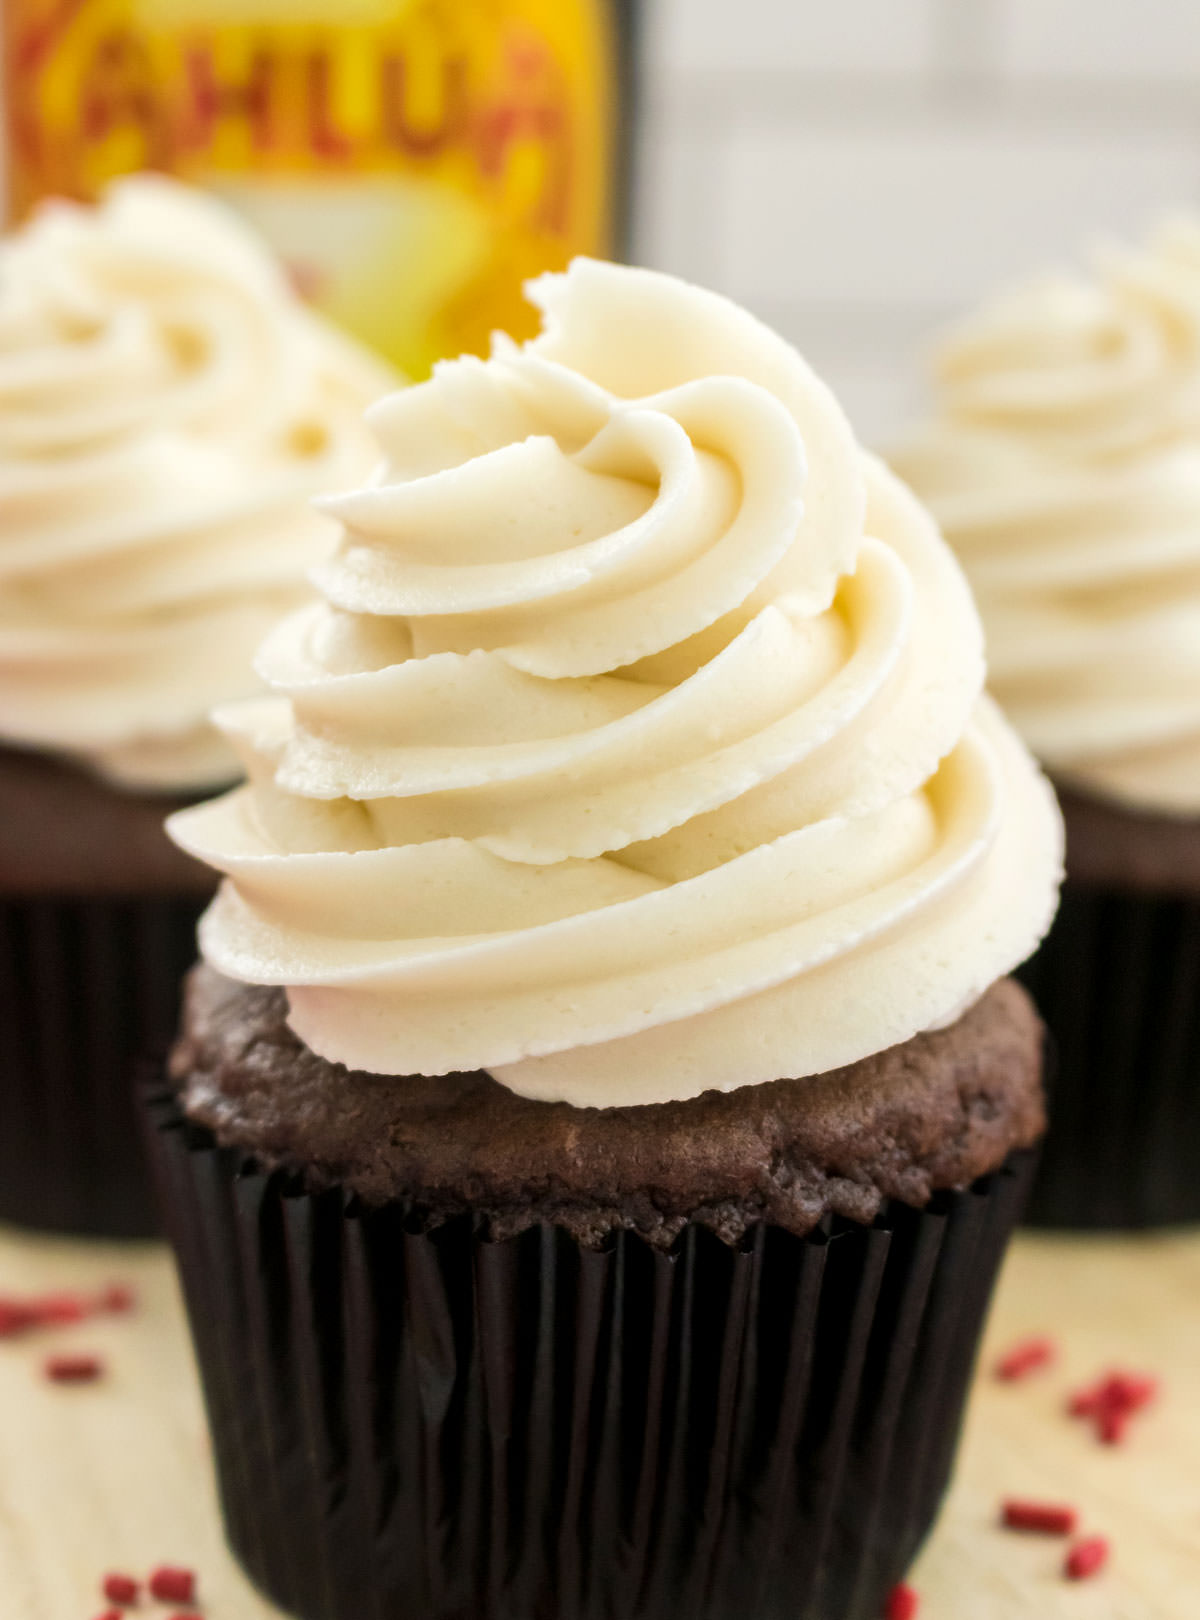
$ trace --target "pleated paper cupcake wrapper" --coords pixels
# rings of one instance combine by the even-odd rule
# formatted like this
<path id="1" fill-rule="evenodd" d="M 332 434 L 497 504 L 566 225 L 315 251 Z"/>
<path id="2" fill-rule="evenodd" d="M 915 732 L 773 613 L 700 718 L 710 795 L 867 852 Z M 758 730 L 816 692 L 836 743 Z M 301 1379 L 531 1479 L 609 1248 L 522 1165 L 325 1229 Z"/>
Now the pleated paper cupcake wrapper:
<path id="1" fill-rule="evenodd" d="M 1028 1214 L 1030 1222 L 1047 1227 L 1140 1228 L 1200 1221 L 1200 901 L 1116 893 L 1067 883 L 1056 924 L 1039 952 L 1018 974 L 1034 994 L 1058 1050 L 1050 1087 L 1050 1128 Z"/>
<path id="2" fill-rule="evenodd" d="M 871 1228 L 830 1221 L 803 1239 L 764 1225 L 738 1250 L 692 1223 L 667 1254 L 624 1232 L 597 1253 L 549 1225 L 497 1242 L 466 1217 L 431 1228 L 399 1204 L 368 1211 L 336 1190 L 309 1196 L 280 1173 L 267 1175 L 181 1118 L 173 1098 L 150 1101 L 153 1157 L 195 1336 L 229 1541 L 252 1578 L 276 1603 L 308 1620 L 871 1620 L 931 1526 L 948 1478 L 978 1340 L 996 1271 L 1028 1185 L 1032 1156 L 1016 1155 L 996 1174 L 921 1211 L 893 1204 Z"/>
<path id="3" fill-rule="evenodd" d="M 161 1060 L 178 1020 L 181 977 L 195 957 L 195 926 L 203 903 L 192 898 L 50 898 L 36 897 L 0 898 L 0 1219 L 43 1229 L 102 1236 L 135 1237 L 154 1235 L 158 1225 L 138 1117 L 136 1087 L 139 1065 Z"/>

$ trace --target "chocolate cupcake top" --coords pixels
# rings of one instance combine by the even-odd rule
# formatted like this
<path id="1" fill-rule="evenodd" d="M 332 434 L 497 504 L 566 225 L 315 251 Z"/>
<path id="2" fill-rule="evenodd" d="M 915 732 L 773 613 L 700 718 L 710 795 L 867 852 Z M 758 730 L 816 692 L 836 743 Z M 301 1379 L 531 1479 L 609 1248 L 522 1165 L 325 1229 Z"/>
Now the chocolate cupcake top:
<path id="1" fill-rule="evenodd" d="M 1181 219 L 1162 228 L 1141 251 L 1110 248 L 1096 254 L 1090 273 L 1044 276 L 979 312 L 950 332 L 936 354 L 936 416 L 892 456 L 893 465 L 929 504 L 968 572 L 985 620 L 992 688 L 1035 752 L 1067 783 L 1142 811 L 1200 817 L 1200 221 Z"/>
<path id="2" fill-rule="evenodd" d="M 285 623 L 265 644 L 258 666 L 276 695 L 218 716 L 251 772 L 248 787 L 172 820 L 176 840 L 229 877 L 201 929 L 206 960 L 236 980 L 287 986 L 292 1027 L 316 1054 L 368 1073 L 433 1075 L 483 1070 L 522 1095 L 599 1106 L 658 1102 L 834 1069 L 952 1020 L 1037 943 L 1053 912 L 1062 833 L 1051 793 L 1013 732 L 984 699 L 981 633 L 963 578 L 926 513 L 885 470 L 862 454 L 833 398 L 786 343 L 727 301 L 658 274 L 582 260 L 530 288 L 545 317 L 544 334 L 520 349 L 500 338 L 489 361 L 458 360 L 370 413 L 387 461 L 372 487 L 324 503 L 346 526 L 338 553 L 317 575 L 325 601 Z"/>
<path id="3" fill-rule="evenodd" d="M 388 370 L 304 309 L 267 253 L 223 206 L 166 179 L 141 177 L 115 185 L 98 209 L 53 202 L 0 245 L 0 739 L 62 753 L 132 786 L 180 790 L 228 781 L 235 773 L 235 758 L 207 720 L 212 704 L 259 690 L 251 669 L 253 651 L 270 625 L 311 595 L 304 572 L 330 548 L 337 530 L 307 505 L 315 493 L 367 475 L 377 456 L 361 411 L 395 382 Z"/>
<path id="4" fill-rule="evenodd" d="M 689 1220 L 697 1220 L 734 1242 L 761 1219 L 802 1234 L 830 1212 L 869 1224 L 889 1198 L 922 1207 L 937 1189 L 965 1187 L 1041 1136 L 1045 1123 L 1041 1077 L 1043 1028 L 1027 994 L 1012 978 L 999 980 L 955 1023 L 821 1076 L 779 1080 L 662 1104 L 581 1108 L 523 1098 L 483 1073 L 400 1077 L 355 1073 L 317 1057 L 288 1028 L 282 990 L 236 985 L 199 963 L 187 980 L 182 1030 L 170 1063 L 187 1117 L 266 1169 L 299 1174 L 310 1192 L 341 1187 L 374 1206 L 400 1199 L 420 1214 L 446 1219 L 469 1209 L 485 1217 L 495 1238 L 543 1221 L 565 1227 L 588 1245 L 625 1226 L 665 1248 Z"/>

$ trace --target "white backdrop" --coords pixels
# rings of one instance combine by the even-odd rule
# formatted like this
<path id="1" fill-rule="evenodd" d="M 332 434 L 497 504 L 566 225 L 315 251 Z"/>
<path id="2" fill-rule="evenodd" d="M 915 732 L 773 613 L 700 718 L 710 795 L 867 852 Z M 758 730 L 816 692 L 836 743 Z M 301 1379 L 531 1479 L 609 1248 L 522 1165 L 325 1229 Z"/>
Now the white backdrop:
<path id="1" fill-rule="evenodd" d="M 786 332 L 837 388 L 864 436 L 885 437 L 913 406 L 921 341 L 931 326 L 1008 276 L 1060 259 L 1100 233 L 1138 231 L 1169 206 L 1200 200 L 1200 0 L 648 0 L 649 65 L 638 252 L 643 259 L 727 291 Z"/>

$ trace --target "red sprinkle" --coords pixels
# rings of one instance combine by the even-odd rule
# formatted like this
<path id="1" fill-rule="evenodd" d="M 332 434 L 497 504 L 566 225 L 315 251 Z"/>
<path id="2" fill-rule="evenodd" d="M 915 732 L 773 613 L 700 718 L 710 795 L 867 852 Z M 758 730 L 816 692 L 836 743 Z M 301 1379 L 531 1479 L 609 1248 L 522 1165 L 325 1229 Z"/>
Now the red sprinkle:
<path id="1" fill-rule="evenodd" d="M 96 1616 L 96 1620 L 124 1620 L 117 1609 L 108 1609 L 101 1614 Z"/>
<path id="2" fill-rule="evenodd" d="M 1153 1375 L 1137 1375 L 1114 1373 L 1108 1380 L 1106 1386 L 1110 1399 L 1120 1404 L 1126 1411 L 1133 1412 L 1139 1410 L 1152 1402 L 1158 1394 L 1159 1382 Z"/>
<path id="3" fill-rule="evenodd" d="M 30 1302 L 30 1309 L 38 1325 L 55 1325 L 72 1324 L 82 1321 L 89 1312 L 85 1302 L 77 1295 L 69 1293 L 57 1293 L 37 1298 Z"/>
<path id="4" fill-rule="evenodd" d="M 883 1620 L 915 1620 L 919 1610 L 920 1600 L 918 1593 L 911 1587 L 905 1584 L 899 1584 L 893 1588 L 887 1597 L 883 1613 Z"/>
<path id="5" fill-rule="evenodd" d="M 1002 1505 L 1002 1522 L 1007 1528 L 1053 1535 L 1069 1535 L 1073 1533 L 1079 1519 L 1075 1508 L 1068 1506 L 1044 1504 L 1027 1501 L 1009 1500 Z"/>
<path id="6" fill-rule="evenodd" d="M 123 1605 L 131 1605 L 136 1603 L 140 1589 L 139 1583 L 128 1575 L 114 1573 L 106 1576 L 102 1587 L 103 1595 L 112 1602 Z"/>
<path id="7" fill-rule="evenodd" d="M 44 1364 L 44 1373 L 51 1381 L 63 1383 L 81 1383 L 95 1381 L 103 1371 L 101 1359 L 95 1355 L 75 1354 L 48 1357 Z"/>
<path id="8" fill-rule="evenodd" d="M 1055 1342 L 1047 1336 L 1038 1336 L 1022 1341 L 1015 1345 L 998 1360 L 995 1369 L 995 1376 L 1002 1381 L 1015 1381 L 1023 1378 L 1033 1371 L 1048 1365 L 1056 1359 L 1058 1351 Z"/>
<path id="9" fill-rule="evenodd" d="M 76 1292 L 62 1291 L 23 1300 L 10 1297 L 0 1298 L 0 1338 L 19 1335 L 34 1328 L 76 1324 L 93 1315 L 104 1313 L 126 1313 L 135 1306 L 135 1294 L 129 1286 L 114 1283 L 97 1296 L 91 1297 Z"/>
<path id="10" fill-rule="evenodd" d="M 162 1565 L 151 1574 L 148 1585 L 151 1596 L 158 1602 L 175 1602 L 189 1604 L 195 1600 L 195 1574 L 188 1569 Z"/>
<path id="11" fill-rule="evenodd" d="M 1101 1536 L 1095 1536 L 1076 1543 L 1069 1552 L 1064 1567 L 1066 1577 L 1073 1580 L 1086 1579 L 1098 1573 L 1108 1561 L 1110 1550 L 1109 1541 Z"/>
<path id="12" fill-rule="evenodd" d="M 193 1613 L 178 1613 L 169 1617 L 169 1620 L 202 1620 L 200 1615 Z"/>
<path id="13" fill-rule="evenodd" d="M 0 1299 L 0 1337 L 14 1336 L 23 1333 L 35 1325 L 37 1321 L 36 1313 L 29 1304 L 12 1299 Z"/>
<path id="14" fill-rule="evenodd" d="M 1107 1375 L 1092 1386 L 1076 1393 L 1069 1401 L 1069 1410 L 1073 1416 L 1092 1418 L 1095 1422 L 1098 1436 L 1104 1444 L 1118 1444 L 1123 1439 L 1130 1418 L 1153 1401 L 1159 1392 L 1158 1380 L 1152 1376 L 1114 1372 Z"/>
<path id="15" fill-rule="evenodd" d="M 1097 1430 L 1100 1441 L 1107 1445 L 1116 1445 L 1123 1442 L 1131 1414 L 1128 1410 L 1121 1408 L 1107 1408 L 1097 1414 Z"/>

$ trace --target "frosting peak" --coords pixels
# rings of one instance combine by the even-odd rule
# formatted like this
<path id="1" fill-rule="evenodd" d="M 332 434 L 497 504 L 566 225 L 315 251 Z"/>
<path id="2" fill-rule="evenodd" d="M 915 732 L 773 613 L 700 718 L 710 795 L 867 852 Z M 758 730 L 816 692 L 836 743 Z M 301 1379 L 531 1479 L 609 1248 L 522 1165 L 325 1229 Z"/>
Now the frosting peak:
<path id="1" fill-rule="evenodd" d="M 382 401 L 369 413 L 385 462 L 371 487 L 321 503 L 344 524 L 342 543 L 317 574 L 324 601 L 284 622 L 263 645 L 258 667 L 275 696 L 217 717 L 248 765 L 248 787 L 172 819 L 176 840 L 229 877 L 201 929 L 204 955 L 232 977 L 287 985 L 294 1028 L 320 1055 L 382 1073 L 485 1069 L 524 1094 L 596 1105 L 652 1102 L 833 1068 L 951 1019 L 1033 948 L 1052 915 L 1060 856 L 1058 819 L 1048 789 L 1003 721 L 984 700 L 981 632 L 963 579 L 927 515 L 883 467 L 863 455 L 831 395 L 788 345 L 729 302 L 661 275 L 579 260 L 566 272 L 531 284 L 545 330 L 522 348 L 498 338 L 490 359 L 443 363 L 429 382 Z"/>
<path id="2" fill-rule="evenodd" d="M 271 622 L 310 596 L 303 574 L 331 546 L 337 530 L 307 507 L 314 493 L 368 473 L 375 451 L 361 424 L 362 408 L 394 382 L 387 370 L 300 306 L 267 252 L 220 205 L 166 179 L 141 177 L 113 186 L 99 209 L 54 202 L 0 245 L 0 736 L 11 742 L 67 752 L 132 785 L 183 789 L 232 776 L 232 759 L 206 718 L 213 703 L 250 692 L 252 652 Z"/>
<path id="3" fill-rule="evenodd" d="M 1141 252 L 1111 247 L 1097 254 L 1091 276 L 1062 274 L 1037 280 L 962 323 L 942 344 L 936 363 L 937 415 L 890 459 L 930 506 L 966 568 L 985 618 L 992 688 L 1035 751 L 1063 780 L 1150 812 L 1200 816 L 1200 222 L 1180 218 L 1164 226 Z"/>

